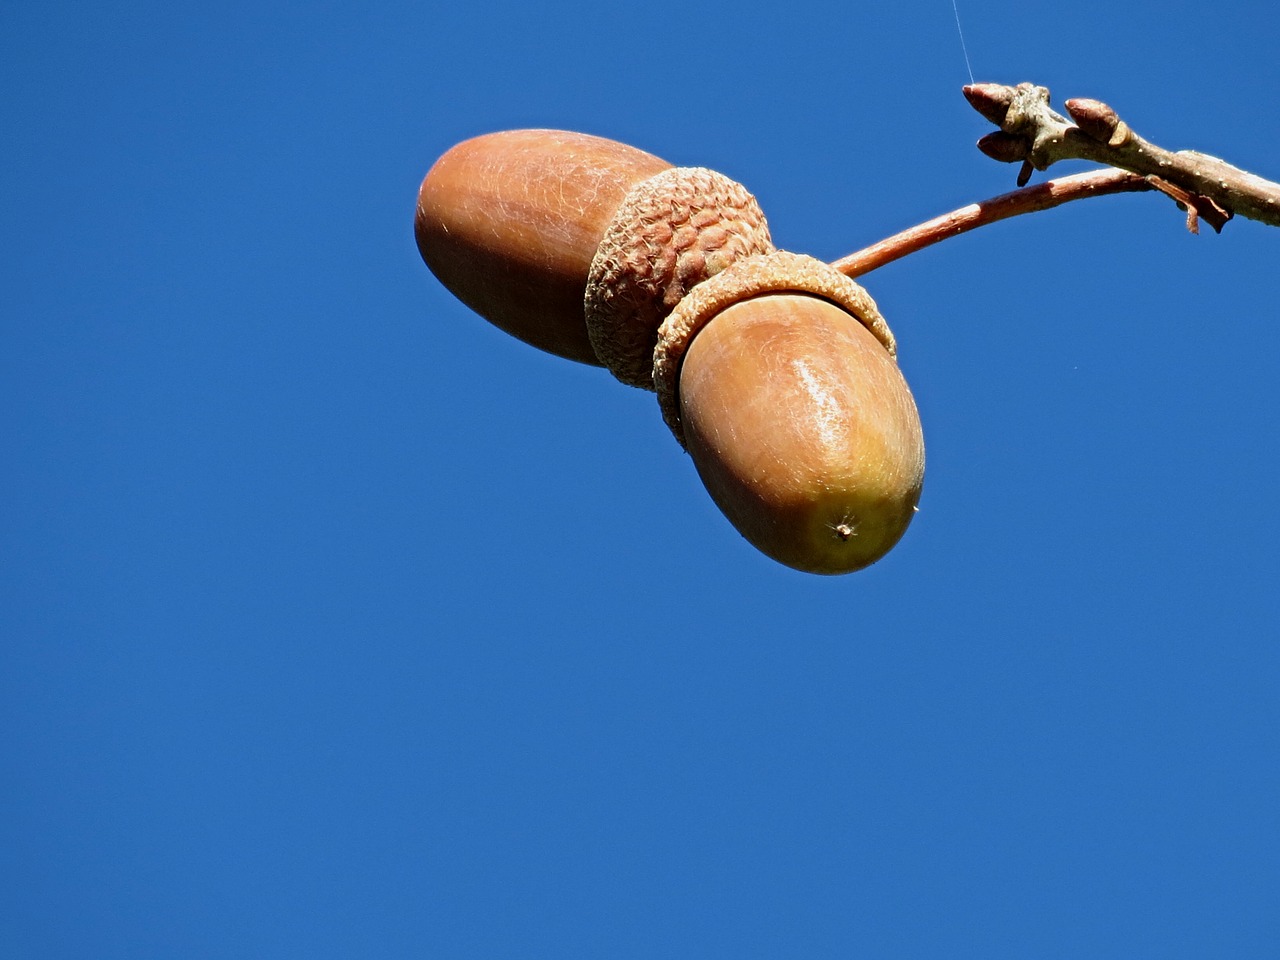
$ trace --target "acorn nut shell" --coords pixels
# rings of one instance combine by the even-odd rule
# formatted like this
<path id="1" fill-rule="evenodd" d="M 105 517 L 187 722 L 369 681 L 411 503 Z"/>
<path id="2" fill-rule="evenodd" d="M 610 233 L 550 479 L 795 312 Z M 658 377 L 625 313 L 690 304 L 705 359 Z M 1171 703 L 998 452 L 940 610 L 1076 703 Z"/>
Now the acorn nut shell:
<path id="1" fill-rule="evenodd" d="M 902 537 L 914 514 L 923 483 L 924 444 L 918 411 L 905 381 L 873 317 L 859 317 L 828 293 L 785 289 L 798 285 L 780 278 L 777 290 L 759 290 L 740 299 L 700 287 L 691 297 L 709 302 L 677 362 L 675 403 L 678 409 L 676 426 L 711 497 L 740 533 L 767 556 L 796 569 L 817 574 L 841 574 L 861 569 L 879 560 Z M 733 287 L 731 273 L 752 266 L 746 261 L 708 283 Z M 668 326 L 688 325 L 684 303 L 668 321 Z M 859 309 L 875 306 L 864 293 L 855 298 Z M 755 286 L 759 287 L 768 268 L 756 269 Z"/>
<path id="2" fill-rule="evenodd" d="M 420 189 L 414 229 L 421 255 L 434 274 L 462 301 L 505 331 L 548 352 L 583 362 L 607 366 L 621 381 L 652 390 L 653 355 L 659 325 L 685 293 L 739 259 L 773 251 L 766 221 L 754 197 L 737 182 L 706 168 L 677 167 L 635 148 L 603 138 L 555 130 L 517 130 L 480 136 L 453 147 L 431 168 Z"/>
<path id="3" fill-rule="evenodd" d="M 538 348 L 569 359 L 599 365 L 584 322 L 583 303 L 588 274 L 598 246 L 621 203 L 635 185 L 671 167 L 669 163 L 644 151 L 604 138 L 557 130 L 515 130 L 482 135 L 454 146 L 435 163 L 420 186 L 414 231 L 422 258 L 437 278 L 470 308 L 510 334 Z"/>

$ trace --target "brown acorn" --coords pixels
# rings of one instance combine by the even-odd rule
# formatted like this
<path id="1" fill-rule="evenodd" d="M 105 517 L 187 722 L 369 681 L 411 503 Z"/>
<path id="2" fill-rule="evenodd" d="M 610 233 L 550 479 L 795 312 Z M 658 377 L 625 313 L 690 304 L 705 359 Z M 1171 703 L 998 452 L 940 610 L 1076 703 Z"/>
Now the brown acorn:
<path id="1" fill-rule="evenodd" d="M 555 130 L 516 130 L 480 136 L 451 148 L 430 170 L 420 188 L 415 226 L 418 248 L 431 271 L 464 303 L 505 331 L 548 352 L 583 362 L 608 366 L 622 381 L 652 390 L 652 355 L 659 323 L 691 287 L 741 257 L 773 250 L 764 216 L 754 198 L 740 184 L 705 168 L 679 168 L 633 147 L 594 136 Z"/>
<path id="2" fill-rule="evenodd" d="M 873 564 L 898 542 L 914 515 L 923 482 L 924 444 L 916 405 L 895 360 L 896 345 L 873 302 L 861 287 L 812 258 L 780 252 L 741 262 L 692 292 L 662 327 L 656 365 L 659 394 L 670 427 L 687 448 L 711 497 L 744 537 L 768 556 L 796 569 L 819 574 L 845 574 Z"/>
<path id="3" fill-rule="evenodd" d="M 416 222 L 418 246 L 430 269 L 464 302 L 503 329 L 536 346 L 571 359 L 606 365 L 621 381 L 656 390 L 666 421 L 690 455 L 714 501 L 747 539 L 770 557 L 803 571 L 830 574 L 854 571 L 878 560 L 899 540 L 913 516 L 923 477 L 924 453 L 918 412 L 896 362 L 896 344 L 873 301 L 861 287 L 818 260 L 774 250 L 758 203 L 741 185 L 704 168 L 677 168 L 632 147 L 579 134 L 534 129 L 493 134 L 457 145 L 436 163 L 421 186 Z"/>

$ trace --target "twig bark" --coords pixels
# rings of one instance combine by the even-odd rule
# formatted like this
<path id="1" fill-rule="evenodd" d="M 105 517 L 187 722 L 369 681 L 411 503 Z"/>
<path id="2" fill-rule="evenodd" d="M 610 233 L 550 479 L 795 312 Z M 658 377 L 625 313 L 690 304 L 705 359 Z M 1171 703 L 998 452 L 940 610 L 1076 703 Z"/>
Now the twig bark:
<path id="1" fill-rule="evenodd" d="M 1124 192 L 1134 192 L 1154 189 L 1146 177 L 1114 168 L 1084 173 L 1048 181 L 1033 187 L 1027 187 L 964 207 L 910 228 L 833 262 L 832 266 L 848 277 L 857 277 L 947 238 L 1020 214 L 1050 209 L 1073 200 Z"/>
<path id="2" fill-rule="evenodd" d="M 1032 169 L 1043 170 L 1061 159 L 1086 159 L 1141 174 L 1187 209 L 1189 226 L 1194 230 L 1199 217 L 1218 230 L 1234 214 L 1280 227 L 1280 185 L 1238 168 L 1218 158 L 1190 150 L 1172 152 L 1147 141 L 1134 132 L 1109 105 L 1096 100 L 1074 99 L 1065 102 L 1071 121 L 1049 108 L 1049 90 L 1026 82 L 1015 87 L 986 83 L 964 86 L 964 94 L 974 109 L 1001 129 L 981 139 L 977 146 L 990 156 L 1004 162 L 1023 162 L 1018 184 L 1026 184 Z"/>

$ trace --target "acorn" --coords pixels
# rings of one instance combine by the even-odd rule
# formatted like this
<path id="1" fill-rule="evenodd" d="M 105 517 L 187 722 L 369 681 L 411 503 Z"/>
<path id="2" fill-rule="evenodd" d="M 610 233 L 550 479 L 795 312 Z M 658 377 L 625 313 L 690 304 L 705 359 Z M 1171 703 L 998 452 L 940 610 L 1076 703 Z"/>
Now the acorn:
<path id="1" fill-rule="evenodd" d="M 915 511 L 923 480 L 924 448 L 918 412 L 896 362 L 896 342 L 864 288 L 817 259 L 774 250 L 760 205 L 742 185 L 705 168 L 676 167 L 635 148 L 596 137 L 559 131 L 527 130 L 484 135 L 454 147 L 432 167 L 421 187 L 414 229 L 423 259 L 442 282 L 475 311 L 518 338 L 563 357 L 606 366 L 623 382 L 656 391 L 666 423 L 691 457 L 712 498 L 747 540 L 771 557 L 798 570 L 826 574 L 852 572 L 878 560 L 901 538 Z"/>
<path id="2" fill-rule="evenodd" d="M 871 298 L 860 286 L 820 261 L 789 252 L 744 260 L 694 290 L 663 324 L 655 357 L 655 380 L 664 415 L 675 436 L 686 447 L 709 494 L 742 535 L 765 554 L 795 569 L 817 574 L 842 574 L 864 568 L 883 557 L 902 537 L 916 510 L 923 482 L 924 442 L 917 408 L 896 361 L 896 342 Z"/>
<path id="3" fill-rule="evenodd" d="M 420 188 L 414 228 L 419 250 L 428 267 L 460 300 L 503 330 L 543 350 L 580 362 L 608 366 L 622 381 L 652 390 L 652 356 L 659 324 L 690 288 L 741 257 L 773 250 L 764 216 L 753 196 L 742 185 L 706 168 L 679 168 L 636 148 L 603 138 L 557 130 L 518 130 L 482 135 L 451 148 L 429 171 Z"/>

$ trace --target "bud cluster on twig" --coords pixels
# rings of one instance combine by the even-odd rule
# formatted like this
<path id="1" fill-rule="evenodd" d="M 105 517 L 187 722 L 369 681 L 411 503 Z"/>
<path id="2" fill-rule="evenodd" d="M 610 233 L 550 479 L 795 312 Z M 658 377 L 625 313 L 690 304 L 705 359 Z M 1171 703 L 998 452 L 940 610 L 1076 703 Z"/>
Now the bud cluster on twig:
<path id="1" fill-rule="evenodd" d="M 1240 169 L 1214 157 L 1194 151 L 1169 151 L 1141 138 L 1107 103 L 1082 97 L 1065 102 L 1070 120 L 1049 107 L 1049 89 L 1024 82 L 1014 87 L 993 83 L 967 85 L 963 91 L 972 107 L 1000 129 L 983 137 L 977 144 L 985 154 L 1001 162 L 1022 162 L 1017 184 L 1024 187 L 1034 170 L 1043 170 L 1061 159 L 1084 159 L 1123 169 L 1145 177 L 1152 186 L 1170 196 L 1187 211 L 1188 228 L 1197 233 L 1197 221 L 1202 218 L 1217 231 L 1235 214 L 1280 227 L 1280 185 Z"/>

